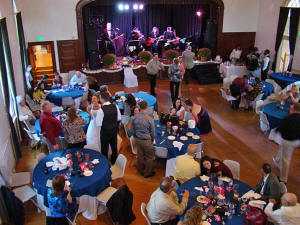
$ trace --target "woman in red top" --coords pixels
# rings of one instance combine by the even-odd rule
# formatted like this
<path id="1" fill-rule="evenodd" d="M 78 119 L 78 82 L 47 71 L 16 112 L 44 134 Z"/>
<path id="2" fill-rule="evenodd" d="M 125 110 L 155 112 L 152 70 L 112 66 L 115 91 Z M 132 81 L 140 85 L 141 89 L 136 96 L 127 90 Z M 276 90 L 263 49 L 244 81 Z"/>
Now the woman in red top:
<path id="1" fill-rule="evenodd" d="M 201 158 L 201 165 L 200 163 L 201 171 L 201 175 L 205 175 L 216 174 L 219 176 L 225 176 L 231 178 L 233 178 L 232 172 L 230 170 L 224 163 L 217 159 L 211 158 L 209 156 L 205 156 Z"/>

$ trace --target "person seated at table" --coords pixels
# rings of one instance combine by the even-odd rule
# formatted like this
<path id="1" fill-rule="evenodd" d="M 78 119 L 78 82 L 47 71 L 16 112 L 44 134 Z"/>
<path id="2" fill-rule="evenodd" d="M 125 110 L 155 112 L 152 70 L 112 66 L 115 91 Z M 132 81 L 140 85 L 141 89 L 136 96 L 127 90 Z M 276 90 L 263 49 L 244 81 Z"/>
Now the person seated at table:
<path id="1" fill-rule="evenodd" d="M 109 90 L 107 85 L 101 85 L 100 88 L 100 94 L 105 92 L 109 94 L 109 96 L 112 96 Z"/>
<path id="2" fill-rule="evenodd" d="M 18 106 L 19 119 L 22 123 L 23 121 L 27 127 L 28 128 L 32 131 L 34 131 L 34 127 L 36 119 L 35 115 L 33 113 L 30 109 L 26 104 L 24 99 L 23 96 L 17 96 L 16 99 Z"/>
<path id="3" fill-rule="evenodd" d="M 61 127 L 61 123 L 56 117 L 52 115 L 52 105 L 50 102 L 46 101 L 44 101 L 41 106 L 42 112 L 40 115 L 40 123 L 41 131 L 42 135 L 48 139 L 51 143 L 56 151 L 57 150 L 59 149 L 59 144 L 58 146 L 59 140 L 59 134 L 60 136 L 62 130 Z"/>
<path id="4" fill-rule="evenodd" d="M 129 116 L 131 115 L 134 108 L 135 106 L 136 108 L 136 103 L 137 105 L 135 98 L 132 94 L 128 94 L 124 97 L 126 97 L 126 99 L 123 106 L 124 110 L 124 116 Z"/>
<path id="5" fill-rule="evenodd" d="M 224 163 L 217 159 L 211 158 L 208 156 L 203 156 L 201 159 L 200 163 L 201 169 L 201 175 L 205 175 L 209 176 L 211 174 L 216 174 L 219 176 L 223 176 L 231 178 L 233 178 L 232 172 L 231 171 Z"/>
<path id="6" fill-rule="evenodd" d="M 258 95 L 262 93 L 263 88 L 263 84 L 259 78 L 257 76 L 254 81 L 254 84 L 247 87 L 246 90 L 246 94 L 243 99 L 244 99 L 244 109 L 247 110 L 249 109 L 249 106 L 251 102 L 255 100 Z"/>
<path id="7" fill-rule="evenodd" d="M 180 117 L 183 112 L 184 112 L 184 108 L 182 104 L 182 100 L 179 98 L 178 98 L 174 101 L 173 106 L 173 108 L 176 109 L 176 116 Z"/>
<path id="8" fill-rule="evenodd" d="M 139 107 L 136 105 L 132 110 L 130 117 L 128 118 L 127 131 L 127 136 L 130 138 L 132 136 L 131 127 L 134 116 L 138 114 L 139 112 Z"/>
<path id="9" fill-rule="evenodd" d="M 286 225 L 296 225 L 300 224 L 300 205 L 297 201 L 297 197 L 295 194 L 286 192 L 288 193 L 284 193 L 282 197 L 281 198 L 281 206 L 278 210 L 273 210 L 273 206 L 277 203 L 275 199 L 269 199 L 269 202 L 264 211 L 265 213 L 268 217 L 268 221 L 277 225 L 281 224 Z"/>
<path id="10" fill-rule="evenodd" d="M 234 63 L 235 63 L 240 60 L 242 52 L 242 50 L 240 44 L 237 44 L 236 46 L 232 51 L 230 55 L 230 61 Z"/>
<path id="11" fill-rule="evenodd" d="M 194 157 L 197 153 L 197 149 L 195 145 L 191 143 L 188 147 L 187 152 L 185 155 L 180 155 L 182 156 L 177 157 L 175 167 L 174 179 L 178 181 L 181 184 L 190 179 L 200 175 L 200 167 L 199 162 L 195 161 Z"/>
<path id="12" fill-rule="evenodd" d="M 248 71 L 248 78 L 253 77 L 258 77 L 259 68 L 259 64 L 258 59 L 259 59 L 259 55 L 255 54 L 255 50 L 251 50 L 253 51 L 246 57 L 249 57 L 249 62 L 247 67 Z"/>
<path id="13" fill-rule="evenodd" d="M 188 99 L 184 101 L 183 104 L 184 109 L 181 113 L 179 117 L 179 120 L 186 122 L 189 120 L 195 120 L 195 119 L 192 114 L 193 104 L 191 101 L 191 100 Z"/>
<path id="14" fill-rule="evenodd" d="M 173 180 L 169 177 L 163 177 L 160 182 L 160 187 L 155 190 L 152 194 L 150 200 L 147 205 L 147 210 L 149 218 L 152 224 L 171 225 L 176 225 L 178 220 L 176 216 L 182 215 L 186 208 L 189 196 L 189 191 L 185 190 L 182 194 L 182 199 L 181 203 L 179 203 L 177 195 L 175 191 L 174 186 Z"/>
<path id="15" fill-rule="evenodd" d="M 40 103 L 44 102 L 44 101 L 48 94 L 50 94 L 50 92 L 46 93 L 43 91 L 45 90 L 44 86 L 44 82 L 41 82 L 39 81 L 36 88 L 35 89 L 33 95 L 33 100 L 38 103 Z"/>
<path id="16" fill-rule="evenodd" d="M 52 89 L 60 88 L 64 85 L 63 84 L 62 78 L 59 73 L 55 72 L 54 74 L 54 78 L 52 82 Z"/>
<path id="17" fill-rule="evenodd" d="M 79 71 L 76 71 L 75 75 L 72 77 L 69 83 L 69 84 L 74 86 L 75 85 L 82 85 L 86 83 L 87 83 L 87 79 L 86 75 L 85 75 Z"/>
<path id="18" fill-rule="evenodd" d="M 52 188 L 47 189 L 47 198 L 50 211 L 50 216 L 46 216 L 46 224 L 49 225 L 68 225 L 67 215 L 69 212 L 69 207 L 72 203 L 71 188 L 66 185 L 65 184 L 65 178 L 61 175 L 56 175 L 52 180 Z"/>
<path id="19" fill-rule="evenodd" d="M 40 82 L 44 84 L 44 89 L 47 90 L 51 90 L 51 86 L 47 84 L 49 83 L 48 82 L 49 76 L 46 74 L 44 74 L 41 79 L 40 79 L 38 83 L 40 83 Z"/>
<path id="20" fill-rule="evenodd" d="M 291 88 L 291 90 L 286 92 L 282 97 L 281 104 L 281 105 L 285 105 L 286 102 L 288 104 L 291 105 L 299 102 L 300 97 L 299 93 L 299 89 L 297 85 L 293 85 Z"/>
<path id="21" fill-rule="evenodd" d="M 272 172 L 272 168 L 270 164 L 266 163 L 265 162 L 262 166 L 261 171 L 261 177 L 260 181 L 256 187 L 256 192 L 261 194 L 265 200 L 274 199 L 278 202 L 279 202 L 280 198 L 280 186 L 278 177 L 273 173 Z"/>
<path id="22" fill-rule="evenodd" d="M 86 136 L 83 129 L 83 125 L 87 123 L 88 122 L 77 114 L 77 110 L 73 107 L 72 107 L 68 109 L 67 115 L 67 119 L 64 121 L 63 126 L 63 131 L 65 139 L 66 140 L 68 144 L 68 148 L 83 148 L 86 144 Z"/>
<path id="23" fill-rule="evenodd" d="M 200 205 L 196 205 L 187 210 L 184 216 L 184 220 L 183 221 L 179 221 L 177 225 L 201 225 L 205 223 L 202 223 L 203 210 L 201 206 Z"/>
<path id="24" fill-rule="evenodd" d="M 242 76 L 244 77 L 239 77 L 235 78 L 230 86 L 230 94 L 237 99 L 232 102 L 232 108 L 235 109 L 239 109 L 239 107 L 241 99 L 241 94 L 244 93 L 245 90 L 248 84 L 248 82 L 247 75 Z"/>
<path id="25" fill-rule="evenodd" d="M 210 118 L 207 111 L 200 105 L 193 104 L 193 103 L 190 99 L 186 99 L 188 100 L 185 100 L 185 104 L 189 110 L 189 112 L 191 112 L 196 123 L 196 127 L 199 129 L 201 136 L 205 136 L 206 135 L 212 131 L 211 123 L 210 122 Z"/>

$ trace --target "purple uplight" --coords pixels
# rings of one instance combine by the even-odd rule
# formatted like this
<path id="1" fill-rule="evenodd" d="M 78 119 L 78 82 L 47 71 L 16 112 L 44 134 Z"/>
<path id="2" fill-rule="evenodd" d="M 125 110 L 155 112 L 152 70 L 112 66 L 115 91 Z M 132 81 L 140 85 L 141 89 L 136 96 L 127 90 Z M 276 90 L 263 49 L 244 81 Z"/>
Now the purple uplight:
<path id="1" fill-rule="evenodd" d="M 201 11 L 197 11 L 196 14 L 199 18 L 202 14 L 202 12 Z"/>

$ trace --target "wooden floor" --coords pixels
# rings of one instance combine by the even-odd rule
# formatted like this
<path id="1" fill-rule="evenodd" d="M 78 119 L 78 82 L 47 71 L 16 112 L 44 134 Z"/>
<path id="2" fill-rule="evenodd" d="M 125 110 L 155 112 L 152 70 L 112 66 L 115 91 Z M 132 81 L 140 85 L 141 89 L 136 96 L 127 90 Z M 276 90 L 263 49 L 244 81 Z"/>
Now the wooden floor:
<path id="1" fill-rule="evenodd" d="M 188 85 L 183 84 L 182 89 L 182 96 L 191 98 L 194 102 L 202 105 L 208 110 L 213 128 L 213 132 L 204 138 L 204 152 L 209 155 L 221 159 L 219 160 L 230 159 L 238 161 L 241 165 L 241 180 L 254 187 L 258 183 L 260 176 L 260 168 L 263 162 L 268 162 L 272 164 L 272 156 L 277 153 L 278 146 L 269 140 L 260 130 L 257 125 L 257 119 L 252 111 L 233 111 L 229 105 L 221 97 L 219 90 L 222 84 L 202 85 L 193 82 Z M 166 160 L 157 160 L 155 169 L 156 173 L 154 177 L 146 179 L 140 176 L 134 167 L 135 157 L 131 154 L 128 140 L 124 137 L 121 151 L 128 159 L 124 178 L 112 183 L 114 187 L 126 183 L 134 195 L 133 209 L 137 219 L 131 224 L 140 225 L 146 224 L 140 212 L 140 206 L 141 202 L 148 202 L 151 194 L 159 185 L 159 180 L 164 176 Z M 300 172 L 300 151 L 295 151 L 292 159 L 289 179 L 287 187 L 289 191 L 297 194 L 298 198 L 300 197 L 300 191 L 299 187 L 300 181 L 299 170 Z M 171 105 L 168 80 L 158 80 L 156 90 L 158 101 L 159 111 L 163 110 L 168 111 Z M 26 224 L 35 225 L 45 224 L 45 213 L 38 214 L 32 203 L 25 204 Z M 36 163 L 31 150 L 23 146 L 23 158 L 18 162 L 17 171 L 32 171 Z M 129 92 L 142 91 L 149 91 L 149 82 L 138 83 L 140 88 L 124 89 L 123 85 L 112 85 L 108 87 L 112 93 L 122 90 Z M 96 221 L 88 221 L 80 215 L 79 217 L 81 224 L 92 225 L 96 224 L 107 225 L 112 224 L 108 215 L 100 215 Z M 274 169 L 275 174 L 279 174 L 278 170 Z"/>

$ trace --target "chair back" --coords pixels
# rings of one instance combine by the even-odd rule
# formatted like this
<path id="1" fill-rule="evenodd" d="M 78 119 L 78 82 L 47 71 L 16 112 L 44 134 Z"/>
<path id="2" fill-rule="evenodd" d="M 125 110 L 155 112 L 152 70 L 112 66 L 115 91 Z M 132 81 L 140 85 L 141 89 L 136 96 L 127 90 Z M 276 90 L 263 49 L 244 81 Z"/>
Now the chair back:
<path id="1" fill-rule="evenodd" d="M 145 203 L 143 201 L 141 204 L 141 212 L 144 217 L 145 217 L 147 224 L 147 225 L 151 225 L 151 222 L 148 216 L 148 213 L 146 207 L 147 207 Z"/>
<path id="2" fill-rule="evenodd" d="M 132 135 L 132 138 L 131 136 L 129 140 L 130 140 L 131 149 L 133 154 L 136 155 L 137 155 L 137 148 L 135 140 L 135 139 Z"/>
<path id="3" fill-rule="evenodd" d="M 123 154 L 119 154 L 117 159 L 115 163 L 117 166 L 121 168 L 122 172 L 121 177 L 125 176 L 124 175 L 127 161 L 127 159 Z"/>
<path id="4" fill-rule="evenodd" d="M 39 142 L 40 140 L 40 138 L 37 134 L 33 133 L 28 129 L 24 127 L 24 129 L 30 139 L 34 141 Z"/>
<path id="5" fill-rule="evenodd" d="M 264 105 L 264 101 L 262 100 L 258 100 L 255 105 L 255 110 L 256 114 L 259 114 L 262 109 L 263 105 Z"/>
<path id="6" fill-rule="evenodd" d="M 149 106 L 147 109 L 147 114 L 152 118 L 153 118 L 154 108 L 154 106 Z"/>
<path id="7" fill-rule="evenodd" d="M 269 130 L 270 128 L 269 122 L 265 114 L 261 111 L 260 114 L 260 127 L 263 132 L 265 132 Z"/>
<path id="8" fill-rule="evenodd" d="M 224 89 L 222 88 L 220 88 L 222 98 L 223 97 L 226 101 L 227 99 L 227 95 Z"/>
<path id="9" fill-rule="evenodd" d="M 74 105 L 74 101 L 72 97 L 64 97 L 66 98 L 62 98 L 62 106 L 67 107 L 73 107 Z"/>
<path id="10" fill-rule="evenodd" d="M 240 163 L 236 161 L 230 160 L 224 160 L 223 163 L 230 169 L 232 173 L 234 178 L 239 180 L 240 178 Z"/>
<path id="11" fill-rule="evenodd" d="M 89 149 L 94 150 L 100 152 L 100 150 L 96 144 L 88 144 L 84 146 L 85 149 Z"/>
<path id="12" fill-rule="evenodd" d="M 161 158 L 167 158 L 167 156 L 168 150 L 167 149 L 163 147 L 159 147 L 155 146 L 155 153 L 156 157 Z"/>
<path id="13" fill-rule="evenodd" d="M 195 144 L 197 151 L 196 158 L 201 158 L 202 156 L 203 149 L 202 151 L 203 147 L 203 144 L 202 143 L 199 143 Z"/>
<path id="14" fill-rule="evenodd" d="M 39 140 L 41 140 L 41 144 L 45 144 L 47 146 L 49 153 L 50 154 L 55 152 L 55 150 L 52 144 L 48 139 L 49 138 L 44 137 L 46 136 L 41 135 L 41 139 Z"/>
<path id="15" fill-rule="evenodd" d="M 114 93 L 116 94 L 114 95 L 121 95 L 126 93 L 123 91 L 118 91 Z"/>
<path id="16" fill-rule="evenodd" d="M 262 99 L 264 95 L 264 93 L 260 93 L 255 99 L 254 101 L 257 102 L 257 101 L 262 100 Z"/>

